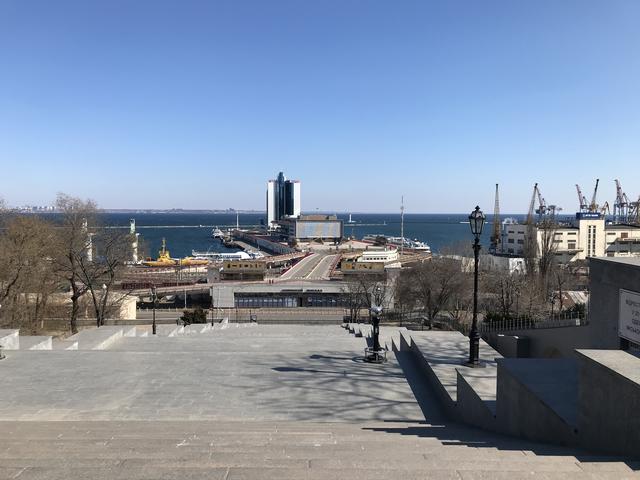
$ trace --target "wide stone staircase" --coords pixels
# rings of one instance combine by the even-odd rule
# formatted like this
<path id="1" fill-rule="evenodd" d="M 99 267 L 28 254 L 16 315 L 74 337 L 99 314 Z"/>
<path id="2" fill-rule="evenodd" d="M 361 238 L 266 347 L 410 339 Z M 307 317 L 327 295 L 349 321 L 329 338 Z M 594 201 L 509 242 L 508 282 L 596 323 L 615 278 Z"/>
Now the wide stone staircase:
<path id="1" fill-rule="evenodd" d="M 9 479 L 300 479 L 526 479 L 638 478 L 639 464 L 628 458 L 589 454 L 583 450 L 533 442 L 493 433 L 452 421 L 424 375 L 423 366 L 413 351 L 399 348 L 410 333 L 402 328 L 382 327 L 381 343 L 389 349 L 388 363 L 374 366 L 361 361 L 371 333 L 370 325 L 346 325 L 354 336 L 337 327 L 277 326 L 226 324 L 187 326 L 160 325 L 154 337 L 149 327 L 103 327 L 84 331 L 65 341 L 78 349 L 40 351 L 13 349 L 0 364 L 0 480 Z"/>
<path id="2" fill-rule="evenodd" d="M 537 478 L 545 479 L 612 478 L 636 478 L 627 464 L 598 462 L 598 458 L 584 457 L 580 459 L 566 452 L 547 449 L 539 445 L 524 445 L 472 431 L 441 425 L 395 423 L 369 424 L 286 422 L 183 422 L 145 421 L 141 422 L 2 422 L 3 435 L 0 441 L 0 478 L 37 479 L 200 479 L 236 480 L 241 479 L 370 479 L 375 478 L 414 479 Z"/>

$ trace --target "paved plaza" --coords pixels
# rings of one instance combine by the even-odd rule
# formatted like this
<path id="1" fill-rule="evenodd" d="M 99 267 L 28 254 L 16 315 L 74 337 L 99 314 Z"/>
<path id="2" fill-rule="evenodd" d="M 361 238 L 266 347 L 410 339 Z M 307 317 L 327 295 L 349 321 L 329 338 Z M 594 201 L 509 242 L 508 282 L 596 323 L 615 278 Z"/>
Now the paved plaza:
<path id="1" fill-rule="evenodd" d="M 129 479 L 367 479 L 371 478 L 520 479 L 640 478 L 635 470 L 640 464 L 624 459 L 592 455 L 573 449 L 527 442 L 452 423 L 444 417 L 411 352 L 391 354 L 386 365 L 370 365 L 360 361 L 367 341 L 338 327 L 230 325 L 225 328 L 172 336 L 122 336 L 102 350 L 11 351 L 0 363 L 2 398 L 0 405 L 0 479 L 116 478 Z"/>

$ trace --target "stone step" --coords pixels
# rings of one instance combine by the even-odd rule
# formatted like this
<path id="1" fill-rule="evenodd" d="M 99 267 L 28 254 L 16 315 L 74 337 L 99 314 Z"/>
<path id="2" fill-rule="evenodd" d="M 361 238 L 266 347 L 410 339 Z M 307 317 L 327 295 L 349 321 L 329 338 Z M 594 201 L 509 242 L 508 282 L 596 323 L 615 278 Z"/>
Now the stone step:
<path id="1" fill-rule="evenodd" d="M 492 440 L 487 434 L 458 431 L 445 426 L 432 427 L 425 424 L 379 423 L 354 425 L 298 422 L 158 422 L 1 422 L 0 427 L 4 433 L 0 438 L 0 478 L 38 479 L 73 478 L 116 478 L 139 479 L 178 478 L 242 478 L 253 479 L 276 478 L 292 479 L 296 478 L 410 478 L 542 478 L 546 479 L 587 478 L 631 478 L 638 465 L 618 458 L 580 454 L 579 458 L 559 448 L 543 447 L 541 455 L 521 447 L 537 448 L 536 444 L 521 445 L 512 441 L 501 446 L 499 439 Z M 460 433 L 465 437 L 454 443 Z"/>

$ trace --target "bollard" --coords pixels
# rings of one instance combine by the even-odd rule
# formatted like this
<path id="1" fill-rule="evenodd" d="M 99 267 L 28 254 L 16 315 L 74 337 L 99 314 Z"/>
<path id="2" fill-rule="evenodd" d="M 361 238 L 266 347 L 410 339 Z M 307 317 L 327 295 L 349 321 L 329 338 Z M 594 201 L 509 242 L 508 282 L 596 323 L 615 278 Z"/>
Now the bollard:
<path id="1" fill-rule="evenodd" d="M 0 345 L 0 360 L 4 359 L 5 357 L 5 355 L 3 353 L 3 347 L 4 346 Z"/>

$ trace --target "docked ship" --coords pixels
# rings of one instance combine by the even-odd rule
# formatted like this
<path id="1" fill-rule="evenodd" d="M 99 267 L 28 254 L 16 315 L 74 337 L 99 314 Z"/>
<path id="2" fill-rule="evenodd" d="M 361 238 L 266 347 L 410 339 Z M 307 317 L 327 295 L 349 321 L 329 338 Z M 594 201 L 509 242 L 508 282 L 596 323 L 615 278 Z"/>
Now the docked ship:
<path id="1" fill-rule="evenodd" d="M 163 267 L 186 266 L 203 266 L 209 263 L 208 259 L 188 257 L 180 259 L 171 258 L 170 253 L 166 247 L 166 241 L 163 237 L 162 242 L 162 247 L 158 254 L 158 258 L 154 260 L 149 258 L 142 262 L 142 265 L 150 267 Z"/>
<path id="2" fill-rule="evenodd" d="M 388 236 L 380 234 L 365 235 L 362 240 L 379 243 L 384 243 L 395 246 L 427 253 L 431 253 L 431 249 L 429 245 L 416 239 L 409 239 L 405 237 L 398 237 Z"/>
<path id="3" fill-rule="evenodd" d="M 212 230 L 211 235 L 213 238 L 222 240 L 226 237 L 225 236 L 224 232 L 217 227 L 214 227 Z"/>
<path id="4" fill-rule="evenodd" d="M 192 250 L 192 256 L 198 260 L 216 261 L 235 260 L 248 260 L 260 258 L 264 256 L 261 252 L 246 252 L 242 251 L 236 252 L 215 252 L 205 251 L 207 252 Z"/>
<path id="5" fill-rule="evenodd" d="M 164 237 L 162 240 L 162 245 L 161 249 L 158 254 L 158 258 L 154 260 L 148 257 L 145 261 L 141 262 L 143 265 L 153 267 L 167 267 L 174 266 L 178 264 L 178 260 L 170 257 L 170 253 L 166 247 L 166 241 Z"/>

